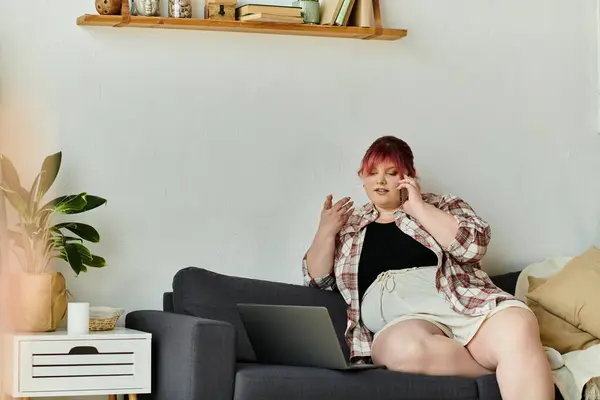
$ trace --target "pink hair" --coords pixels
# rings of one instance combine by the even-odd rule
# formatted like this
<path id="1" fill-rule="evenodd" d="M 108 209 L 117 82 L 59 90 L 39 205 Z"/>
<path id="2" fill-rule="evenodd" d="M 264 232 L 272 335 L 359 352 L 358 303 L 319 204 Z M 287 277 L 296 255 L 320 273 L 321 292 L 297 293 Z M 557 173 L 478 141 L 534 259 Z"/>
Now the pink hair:
<path id="1" fill-rule="evenodd" d="M 414 159 L 412 151 L 408 144 L 399 138 L 392 136 L 383 136 L 374 141 L 366 152 L 363 158 L 358 172 L 359 176 L 369 171 L 379 164 L 385 162 L 390 162 L 395 166 L 400 174 L 405 173 L 413 178 L 416 174 L 414 166 Z"/>

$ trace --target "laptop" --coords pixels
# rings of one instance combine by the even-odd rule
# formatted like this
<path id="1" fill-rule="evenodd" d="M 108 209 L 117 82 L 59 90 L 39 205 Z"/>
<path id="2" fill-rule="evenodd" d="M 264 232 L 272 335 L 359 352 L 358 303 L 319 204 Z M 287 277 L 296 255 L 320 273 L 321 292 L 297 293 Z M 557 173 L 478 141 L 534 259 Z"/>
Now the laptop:
<path id="1" fill-rule="evenodd" d="M 346 359 L 336 333 L 327 308 L 315 306 L 271 305 L 257 304 L 238 304 L 237 306 L 244 326 L 259 363 L 315 367 L 339 370 L 360 370 L 386 367 L 380 365 L 366 364 L 349 364 Z"/>

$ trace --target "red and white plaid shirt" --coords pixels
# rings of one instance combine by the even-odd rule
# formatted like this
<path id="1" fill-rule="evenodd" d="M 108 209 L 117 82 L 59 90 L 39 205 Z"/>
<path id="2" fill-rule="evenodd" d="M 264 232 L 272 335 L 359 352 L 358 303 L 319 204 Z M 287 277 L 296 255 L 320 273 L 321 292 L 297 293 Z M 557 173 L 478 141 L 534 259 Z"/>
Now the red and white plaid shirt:
<path id="1" fill-rule="evenodd" d="M 438 258 L 438 268 L 436 276 L 436 285 L 438 292 L 442 293 L 454 310 L 462 314 L 476 316 L 486 314 L 500 302 L 514 297 L 495 286 L 487 274 L 481 270 L 479 262 L 486 252 L 490 237 L 490 226 L 463 200 L 453 195 L 422 194 L 424 201 L 454 216 L 459 224 L 458 232 L 454 240 L 447 248 L 443 248 L 425 229 L 417 220 L 400 210 L 394 215 L 397 226 L 404 232 L 434 252 Z M 348 322 L 345 334 L 350 350 L 350 359 L 351 363 L 368 361 L 371 353 L 372 333 L 360 322 L 360 306 L 357 275 L 360 257 L 366 232 L 366 226 L 378 218 L 378 213 L 373 204 L 369 203 L 354 211 L 336 238 L 333 272 L 329 276 L 313 279 L 308 272 L 305 253 L 302 264 L 305 285 L 322 289 L 339 291 L 349 306 L 347 312 Z"/>

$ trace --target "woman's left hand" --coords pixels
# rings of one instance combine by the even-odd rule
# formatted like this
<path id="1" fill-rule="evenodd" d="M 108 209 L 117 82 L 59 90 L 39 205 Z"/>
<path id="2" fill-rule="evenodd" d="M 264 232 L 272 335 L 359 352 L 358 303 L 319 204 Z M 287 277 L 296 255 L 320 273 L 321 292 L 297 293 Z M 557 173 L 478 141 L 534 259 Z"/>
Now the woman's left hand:
<path id="1" fill-rule="evenodd" d="M 403 179 L 399 183 L 397 190 L 405 189 L 408 193 L 408 198 L 401 206 L 403 210 L 411 216 L 416 217 L 415 213 L 416 214 L 424 207 L 425 203 L 423 200 L 419 182 L 416 178 L 412 178 L 405 174 Z"/>

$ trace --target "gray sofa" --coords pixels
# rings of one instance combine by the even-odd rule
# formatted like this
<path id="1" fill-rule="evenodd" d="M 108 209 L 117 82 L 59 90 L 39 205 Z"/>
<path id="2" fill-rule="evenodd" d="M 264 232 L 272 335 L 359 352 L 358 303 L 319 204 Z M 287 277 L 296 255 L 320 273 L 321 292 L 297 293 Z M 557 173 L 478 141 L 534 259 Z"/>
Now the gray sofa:
<path id="1" fill-rule="evenodd" d="M 194 267 L 179 270 L 172 282 L 172 292 L 163 293 L 163 310 L 142 310 L 129 313 L 126 317 L 126 327 L 153 333 L 152 356 L 152 394 L 141 397 L 162 400 L 302 400 L 325 399 L 356 400 L 492 400 L 501 399 L 495 375 L 484 376 L 477 379 L 454 377 L 438 377 L 394 372 L 387 370 L 341 371 L 313 368 L 262 364 L 257 361 L 236 309 L 236 303 L 261 303 L 327 306 L 347 357 L 348 349 L 343 337 L 346 324 L 346 305 L 339 293 L 324 291 L 303 286 L 229 276 Z M 508 292 L 514 293 L 518 272 L 492 277 L 496 284 Z"/>

